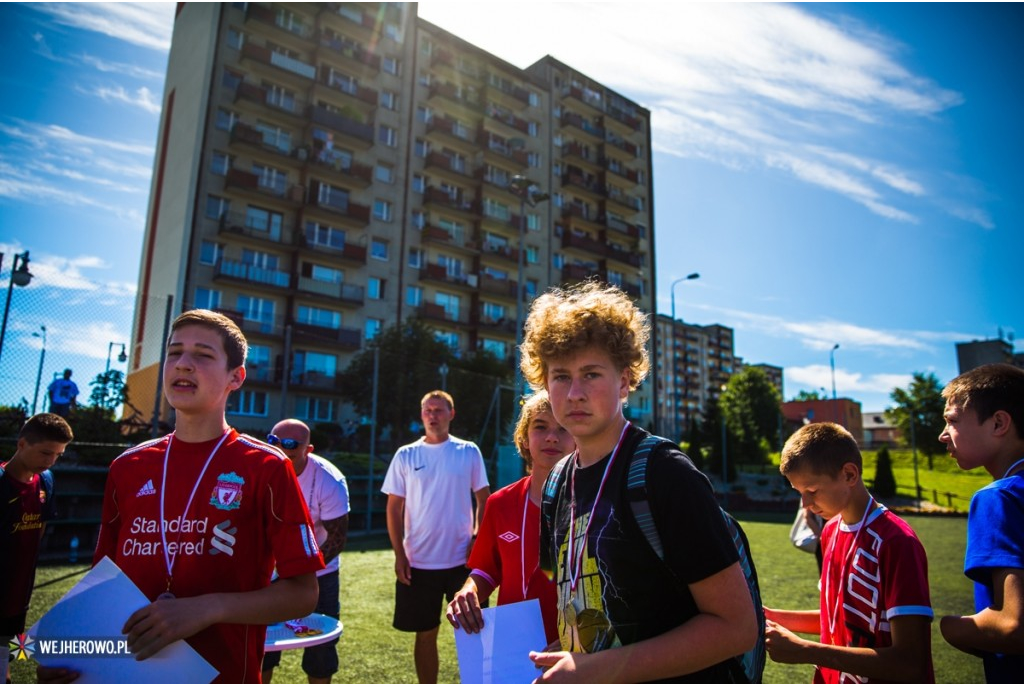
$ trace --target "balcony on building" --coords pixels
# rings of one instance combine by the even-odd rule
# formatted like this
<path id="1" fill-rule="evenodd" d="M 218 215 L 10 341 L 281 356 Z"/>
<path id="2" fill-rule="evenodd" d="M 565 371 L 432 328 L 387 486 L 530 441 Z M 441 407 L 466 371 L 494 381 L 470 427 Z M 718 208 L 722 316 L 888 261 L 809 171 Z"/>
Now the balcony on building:
<path id="1" fill-rule="evenodd" d="M 320 371 L 312 370 L 308 371 L 298 370 L 293 370 L 288 381 L 291 386 L 301 387 L 304 390 L 336 390 L 341 377 L 337 374 L 330 374 Z"/>
<path id="2" fill-rule="evenodd" d="M 343 350 L 356 350 L 360 348 L 362 341 L 362 335 L 360 330 L 341 327 L 333 328 L 304 323 L 292 322 L 293 343 L 320 345 Z"/>
<path id="3" fill-rule="evenodd" d="M 289 158 L 291 154 L 291 147 L 285 147 L 272 141 L 265 139 L 264 134 L 256 128 L 238 120 L 232 127 L 230 137 L 231 145 L 245 145 L 250 146 L 262 152 L 270 153 L 276 158 Z"/>
<path id="4" fill-rule="evenodd" d="M 441 188 L 434 186 L 428 186 L 425 191 L 423 196 L 425 205 L 435 205 L 448 210 L 453 210 L 474 218 L 478 215 L 477 209 L 474 201 L 467 199 L 463 193 L 457 193 L 453 196 Z"/>
<path id="5" fill-rule="evenodd" d="M 272 33 L 275 41 L 288 43 L 290 47 L 298 46 L 302 47 L 313 37 L 313 29 L 310 23 L 297 20 L 293 13 L 276 12 L 270 7 L 255 3 L 246 3 L 246 21 L 255 21 L 262 25 L 273 29 Z"/>
<path id="6" fill-rule="evenodd" d="M 297 289 L 305 293 L 317 295 L 339 301 L 343 303 L 362 306 L 365 302 L 365 290 L 363 286 L 340 282 L 329 282 L 315 279 L 305 276 L 299 276 Z"/>
<path id="7" fill-rule="evenodd" d="M 328 127 L 343 138 L 338 143 L 347 142 L 364 150 L 371 148 L 374 143 L 374 128 L 372 121 L 368 124 L 331 110 L 321 105 L 310 106 L 309 117 L 312 123 Z"/>
<path id="8" fill-rule="evenodd" d="M 489 130 L 482 124 L 478 129 L 475 144 L 484 149 L 485 155 L 495 155 L 506 161 L 512 161 L 517 168 L 527 168 L 529 161 L 529 156 L 527 150 L 513 148 L 507 138 Z"/>
<path id="9" fill-rule="evenodd" d="M 316 37 L 321 48 L 320 54 L 331 60 L 349 64 L 365 72 L 375 75 L 379 73 L 381 66 L 381 56 L 369 51 L 359 43 L 347 37 L 329 30 L 321 30 Z"/>
<path id="10" fill-rule="evenodd" d="M 354 79 L 348 78 L 343 74 L 336 73 L 331 69 L 324 67 L 321 71 L 321 76 L 317 83 L 324 93 L 335 97 L 339 102 L 357 107 L 362 111 L 373 111 L 377 107 L 379 100 L 379 91 L 358 84 Z"/>
<path id="11" fill-rule="evenodd" d="M 367 250 L 365 246 L 346 241 L 340 244 L 332 245 L 316 242 L 306 233 L 311 230 L 307 228 L 305 231 L 296 231 L 296 245 L 302 248 L 314 251 L 318 256 L 347 265 L 365 265 L 367 260 Z"/>
<path id="12" fill-rule="evenodd" d="M 605 110 L 605 106 L 602 94 L 597 91 L 575 85 L 568 85 L 563 87 L 562 93 L 563 97 L 574 100 L 585 105 L 595 112 L 604 114 Z"/>
<path id="13" fill-rule="evenodd" d="M 292 205 L 301 205 L 305 198 L 304 188 L 299 185 L 288 183 L 286 178 L 283 174 L 275 177 L 271 182 L 265 176 L 255 173 L 233 168 L 229 170 L 225 178 L 225 187 L 244 191 L 248 194 L 278 199 Z"/>
<path id="14" fill-rule="evenodd" d="M 257 223 L 245 214 L 241 212 L 227 212 L 222 214 L 218 224 L 218 234 L 247 238 L 254 242 L 290 243 L 293 227 L 292 221 L 283 221 L 279 223 L 263 222 Z"/>
<path id="15" fill-rule="evenodd" d="M 448 248 L 456 248 L 473 253 L 479 252 L 478 244 L 475 240 L 468 238 L 464 231 L 460 231 L 452 232 L 447 229 L 437 225 L 431 224 L 426 224 L 421 231 L 421 241 L 426 244 L 432 244 Z"/>
<path id="16" fill-rule="evenodd" d="M 442 116 L 433 116 L 426 126 L 427 137 L 454 145 L 468 154 L 476 153 L 475 130 L 456 120 Z"/>
<path id="17" fill-rule="evenodd" d="M 588 173 L 576 166 L 570 165 L 562 176 L 561 181 L 562 185 L 573 189 L 585 191 L 593 198 L 599 200 L 605 196 L 605 188 L 596 175 Z"/>
<path id="18" fill-rule="evenodd" d="M 605 255 L 609 258 L 637 269 L 642 268 L 643 264 L 643 259 L 642 255 L 634 251 L 623 248 L 615 243 L 606 243 Z"/>
<path id="19" fill-rule="evenodd" d="M 561 123 L 564 126 L 572 127 L 582 132 L 594 142 L 601 142 L 605 140 L 605 131 L 597 124 L 588 120 L 577 113 L 568 111 L 563 113 Z"/>
<path id="20" fill-rule="evenodd" d="M 602 256 L 607 255 L 607 249 L 605 244 L 595 239 L 583 231 L 571 230 L 563 230 L 561 245 L 563 249 L 573 248 Z"/>
<path id="21" fill-rule="evenodd" d="M 600 157 L 614 157 L 629 161 L 639 157 L 639 147 L 623 138 L 607 131 L 599 151 Z"/>
<path id="22" fill-rule="evenodd" d="M 434 303 L 424 302 L 419 306 L 418 311 L 419 316 L 424 319 L 448 323 L 466 323 L 458 313 L 451 312 L 442 305 Z"/>
<path id="23" fill-rule="evenodd" d="M 515 320 L 507 317 L 502 317 L 497 319 L 487 316 L 478 308 L 474 308 L 471 312 L 471 318 L 470 323 L 480 329 L 484 330 L 490 334 L 497 334 L 515 335 Z"/>
<path id="24" fill-rule="evenodd" d="M 482 256 L 492 256 L 497 257 L 512 264 L 518 264 L 519 254 L 519 249 L 511 244 L 490 240 L 482 240 L 480 249 Z"/>
<path id="25" fill-rule="evenodd" d="M 275 113 L 281 113 L 292 116 L 297 120 L 302 119 L 307 106 L 300 98 L 294 97 L 286 99 L 261 86 L 243 80 L 237 87 L 235 93 L 235 103 L 247 102 L 254 103 Z"/>
<path id="26" fill-rule="evenodd" d="M 602 211 L 599 216 L 599 221 L 610 230 L 622 235 L 627 236 L 635 240 L 639 239 L 640 235 L 639 228 L 635 225 L 627 222 L 607 212 Z"/>
<path id="27" fill-rule="evenodd" d="M 516 115 L 505 108 L 489 102 L 484 109 L 488 120 L 498 122 L 511 130 L 507 131 L 513 135 L 530 134 L 530 126 L 528 121 Z"/>
<path id="28" fill-rule="evenodd" d="M 316 69 L 313 65 L 271 50 L 265 47 L 248 42 L 242 47 L 242 58 L 247 59 L 259 64 L 270 66 L 293 75 L 310 80 L 315 80 L 316 74 Z"/>
<path id="29" fill-rule="evenodd" d="M 573 282 L 585 280 L 595 275 L 596 271 L 596 265 L 591 265 L 572 263 L 563 265 L 561 272 L 561 280 L 565 282 Z"/>
<path id="30" fill-rule="evenodd" d="M 593 170 L 597 170 L 601 167 L 599 159 L 594 149 L 577 141 L 572 141 L 563 144 L 561 152 L 563 158 L 587 165 Z"/>
<path id="31" fill-rule="evenodd" d="M 481 273 L 479 280 L 479 290 L 483 292 L 507 298 L 515 299 L 518 291 L 517 283 L 511 279 L 495 278 L 485 273 Z"/>
<path id="32" fill-rule="evenodd" d="M 614 186 L 607 186 L 607 196 L 610 201 L 615 203 L 622 207 L 635 213 L 643 211 L 643 203 L 639 198 L 624 192 Z"/>
<path id="33" fill-rule="evenodd" d="M 450 274 L 444 265 L 435 263 L 428 263 L 420 271 L 420 279 L 423 281 L 438 283 L 448 286 L 453 286 L 463 289 L 476 290 L 476 278 L 472 279 L 474 283 L 470 285 L 470 277 L 466 274 Z"/>
<path id="34" fill-rule="evenodd" d="M 519 86 L 495 72 L 491 72 L 486 75 L 485 85 L 485 96 L 487 100 L 493 101 L 501 105 L 519 110 L 526 108 L 530 105 L 530 94 L 528 90 Z"/>
<path id="35" fill-rule="evenodd" d="M 624 181 L 633 186 L 642 185 L 639 173 L 629 168 L 619 160 L 612 158 L 603 158 L 601 162 L 606 171 L 602 174 L 600 180 L 602 184 L 608 183 L 608 175 L 611 174 L 621 182 Z"/>
<path id="36" fill-rule="evenodd" d="M 310 187 L 308 205 L 322 209 L 349 220 L 354 224 L 364 227 L 370 224 L 370 206 L 362 205 L 349 201 L 347 193 L 340 192 L 334 187 L 316 180 L 311 180 Z"/>
<path id="37" fill-rule="evenodd" d="M 456 179 L 459 182 L 470 182 L 477 179 L 469 167 L 468 161 L 464 158 L 454 158 L 440 151 L 432 151 L 427 156 L 425 160 L 425 168 L 443 171 L 446 176 Z"/>
<path id="38" fill-rule="evenodd" d="M 240 281 L 250 284 L 286 289 L 290 287 L 291 275 L 285 271 L 265 268 L 235 260 L 221 258 L 215 263 L 214 272 L 214 278 L 225 278 L 236 281 Z"/>
<path id="39" fill-rule="evenodd" d="M 484 104 L 477 89 L 457 86 L 451 83 L 441 82 L 435 82 L 430 85 L 428 96 L 428 102 L 437 103 L 441 101 L 453 104 L 459 109 L 479 118 L 479 114 L 483 111 Z"/>
<path id="40" fill-rule="evenodd" d="M 326 148 L 320 140 L 313 139 L 312 149 L 301 147 L 296 149 L 299 159 L 308 162 L 318 173 L 325 174 L 346 185 L 364 189 L 373 184 L 373 170 L 371 166 L 355 162 L 350 155 L 338 151 L 332 148 Z"/>
<path id="41" fill-rule="evenodd" d="M 605 109 L 605 116 L 603 122 L 606 128 L 609 128 L 609 122 L 613 126 L 617 124 L 621 125 L 626 130 L 628 134 L 638 133 L 643 131 L 643 119 L 628 113 L 620 109 L 610 106 Z"/>

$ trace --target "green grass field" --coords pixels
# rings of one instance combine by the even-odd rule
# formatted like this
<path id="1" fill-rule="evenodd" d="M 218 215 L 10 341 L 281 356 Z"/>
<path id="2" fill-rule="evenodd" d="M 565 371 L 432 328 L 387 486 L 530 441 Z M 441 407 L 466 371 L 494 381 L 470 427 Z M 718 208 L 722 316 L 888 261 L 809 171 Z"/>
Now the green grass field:
<path id="1" fill-rule="evenodd" d="M 341 602 L 345 633 L 339 645 L 341 669 L 333 681 L 340 683 L 415 683 L 412 659 L 412 636 L 391 629 L 394 588 L 393 557 L 383 538 L 354 540 L 343 555 Z M 784 518 L 752 517 L 741 519 L 750 540 L 765 604 L 774 608 L 817 608 L 816 567 L 814 556 L 795 550 L 788 541 L 789 515 Z M 961 573 L 967 524 L 964 518 L 909 516 L 908 521 L 917 531 L 928 552 L 932 603 L 937 615 L 972 612 L 972 586 Z M 945 644 L 934 625 L 932 633 L 933 656 L 938 683 L 984 683 L 981 661 L 963 654 Z M 78 580 L 86 570 L 85 566 L 43 566 L 39 571 L 29 619 L 30 625 Z M 440 631 L 440 682 L 459 682 L 452 631 L 444 625 Z M 765 683 L 810 682 L 813 669 L 809 666 L 787 666 L 769 662 L 765 675 Z M 307 681 L 300 668 L 300 652 L 287 652 L 275 674 L 275 682 L 303 683 Z M 17 662 L 12 669 L 13 682 L 36 682 L 33 662 Z"/>

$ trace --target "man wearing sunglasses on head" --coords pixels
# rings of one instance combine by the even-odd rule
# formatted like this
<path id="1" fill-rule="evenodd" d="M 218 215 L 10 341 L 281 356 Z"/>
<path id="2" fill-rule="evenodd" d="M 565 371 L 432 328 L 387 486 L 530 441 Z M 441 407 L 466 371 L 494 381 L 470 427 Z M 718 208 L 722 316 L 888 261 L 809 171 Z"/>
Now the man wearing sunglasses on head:
<path id="1" fill-rule="evenodd" d="M 310 442 L 310 431 L 307 425 L 299 420 L 287 419 L 278 423 L 267 437 L 267 443 L 280 449 L 292 462 L 314 526 L 316 536 L 326 567 L 317 573 L 320 594 L 315 612 L 340 618 L 339 585 L 339 570 L 340 554 L 346 542 L 348 526 L 349 500 L 347 483 L 341 471 L 325 459 L 313 453 L 314 446 Z M 336 647 L 338 638 L 328 643 L 304 649 L 302 667 L 310 683 L 329 683 L 340 666 Z M 266 683 L 271 682 L 274 668 L 280 663 L 281 652 L 269 652 L 264 655 L 262 679 Z"/>

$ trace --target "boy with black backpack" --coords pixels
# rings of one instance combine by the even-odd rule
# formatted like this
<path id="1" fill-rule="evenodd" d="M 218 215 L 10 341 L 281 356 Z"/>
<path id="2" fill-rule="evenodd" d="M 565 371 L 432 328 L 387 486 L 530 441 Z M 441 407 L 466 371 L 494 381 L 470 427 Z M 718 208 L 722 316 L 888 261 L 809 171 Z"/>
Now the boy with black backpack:
<path id="1" fill-rule="evenodd" d="M 750 678 L 739 663 L 745 652 L 759 648 L 760 601 L 754 602 L 728 518 L 717 504 L 708 481 L 675 445 L 649 440 L 651 436 L 625 419 L 622 404 L 648 373 L 649 320 L 620 289 L 590 281 L 566 290 L 554 290 L 536 299 L 528 317 L 522 351 L 522 372 L 532 386 L 548 390 L 555 418 L 573 435 L 577 448 L 546 481 L 541 527 L 541 565 L 557 579 L 560 651 L 532 652 L 529 657 L 544 670 L 539 682 L 642 682 L 655 680 L 725 682 Z"/>

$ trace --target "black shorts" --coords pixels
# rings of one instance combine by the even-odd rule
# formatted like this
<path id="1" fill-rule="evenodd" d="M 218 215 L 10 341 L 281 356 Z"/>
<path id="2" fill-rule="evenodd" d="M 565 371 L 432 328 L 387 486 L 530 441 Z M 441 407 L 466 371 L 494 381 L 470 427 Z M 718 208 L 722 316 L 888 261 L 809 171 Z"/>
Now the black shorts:
<path id="1" fill-rule="evenodd" d="M 439 627 L 441 614 L 446 602 L 450 602 L 462 587 L 470 571 L 464 564 L 450 569 L 427 570 L 411 568 L 411 585 L 406 585 L 396 581 L 396 597 L 393 627 L 398 630 L 408 632 L 425 632 Z"/>

